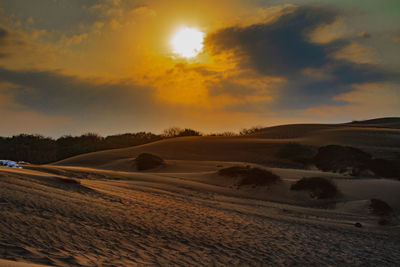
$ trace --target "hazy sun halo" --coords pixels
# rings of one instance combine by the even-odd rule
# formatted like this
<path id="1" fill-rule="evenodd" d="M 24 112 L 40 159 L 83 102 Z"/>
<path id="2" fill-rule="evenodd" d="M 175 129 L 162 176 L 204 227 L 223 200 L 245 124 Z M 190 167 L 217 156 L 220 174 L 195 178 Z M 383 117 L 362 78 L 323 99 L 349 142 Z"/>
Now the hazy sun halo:
<path id="1" fill-rule="evenodd" d="M 170 41 L 170 44 L 172 48 L 172 52 L 177 55 L 183 57 L 187 58 L 191 58 L 197 56 L 201 52 L 203 47 L 204 33 L 195 28 L 189 27 L 181 27 L 175 32 Z"/>

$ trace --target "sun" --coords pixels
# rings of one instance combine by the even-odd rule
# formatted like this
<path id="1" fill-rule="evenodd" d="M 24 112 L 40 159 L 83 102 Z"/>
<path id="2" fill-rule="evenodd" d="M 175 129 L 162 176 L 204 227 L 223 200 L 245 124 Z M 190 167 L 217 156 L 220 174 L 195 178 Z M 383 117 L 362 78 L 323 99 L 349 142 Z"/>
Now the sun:
<path id="1" fill-rule="evenodd" d="M 186 26 L 178 29 L 173 35 L 170 41 L 171 48 L 173 53 L 181 57 L 188 58 L 192 58 L 198 55 L 202 51 L 203 47 L 204 33 L 195 28 L 191 27 L 186 27 Z"/>

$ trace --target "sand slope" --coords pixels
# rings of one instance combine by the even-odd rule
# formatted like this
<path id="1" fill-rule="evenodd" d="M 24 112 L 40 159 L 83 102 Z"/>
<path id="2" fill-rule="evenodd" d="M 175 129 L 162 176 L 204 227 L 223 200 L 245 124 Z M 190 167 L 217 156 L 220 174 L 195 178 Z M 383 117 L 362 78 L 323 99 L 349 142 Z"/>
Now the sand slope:
<path id="1" fill-rule="evenodd" d="M 189 172 L 182 162 L 172 162 L 165 171 L 138 173 L 96 170 L 87 168 L 42 166 L 35 170 L 0 168 L 0 256 L 5 259 L 61 266 L 82 266 L 105 265 L 110 266 L 145 265 L 248 265 L 255 266 L 264 264 L 285 266 L 297 264 L 304 265 L 368 265 L 391 266 L 400 261 L 400 230 L 398 226 L 378 227 L 374 216 L 360 213 L 342 205 L 339 209 L 319 209 L 291 204 L 267 201 L 269 195 L 277 191 L 273 188 L 238 189 L 210 184 L 206 178 L 219 168 L 211 161 Z M 281 170 L 289 180 L 303 174 L 290 173 L 286 170 Z M 79 180 L 80 184 L 65 182 L 66 177 Z M 304 204 L 300 196 L 288 195 L 292 199 Z M 364 227 L 359 229 L 352 225 L 357 221 L 362 222 Z M 394 185 L 400 190 L 400 182 Z"/>
<path id="2" fill-rule="evenodd" d="M 145 265 L 212 266 L 294 266 L 396 266 L 400 261 L 400 197 L 400 180 L 354 178 L 316 170 L 300 170 L 280 168 L 284 163 L 275 156 L 282 145 L 292 141 L 317 147 L 334 143 L 360 147 L 377 156 L 394 157 L 400 153 L 400 133 L 395 119 L 337 125 L 290 125 L 267 128 L 252 137 L 193 137 L 175 138 L 135 147 L 104 151 L 77 156 L 49 165 L 24 165 L 24 169 L 0 168 L 0 259 L 0 266 L 24 266 L 25 262 L 59 266 L 141 266 Z M 235 165 L 252 165 L 270 170 L 283 178 L 281 183 L 267 187 L 237 187 L 235 179 L 217 175 L 219 169 Z M 307 193 L 290 191 L 290 185 L 300 178 L 316 176 L 333 179 L 342 193 L 334 199 L 322 200 L 311 199 Z M 379 217 L 371 214 L 368 208 L 370 198 L 380 198 L 393 207 L 396 215 L 391 218 L 391 226 L 378 226 Z M 137 172 L 133 164 L 134 158 L 144 152 L 156 154 L 165 159 L 166 165 L 149 171 Z M 362 228 L 354 227 L 355 222 L 362 223 Z"/>
<path id="3" fill-rule="evenodd" d="M 0 267 L 46 267 L 46 265 L 42 265 L 29 263 L 14 261 L 4 260 L 0 260 Z"/>
<path id="4" fill-rule="evenodd" d="M 285 162 L 275 156 L 281 147 L 289 142 L 296 142 L 311 146 L 315 148 L 331 144 L 348 145 L 361 148 L 377 157 L 390 158 L 400 157 L 400 129 L 380 127 L 360 126 L 350 124 L 331 125 L 309 124 L 278 126 L 267 128 L 254 135 L 246 137 L 186 137 L 167 139 L 144 145 L 128 148 L 103 151 L 81 155 L 60 161 L 54 164 L 65 166 L 79 166 L 118 170 L 132 171 L 132 160 L 141 153 L 146 152 L 158 155 L 165 159 L 184 160 L 193 160 L 249 162 L 281 167 L 292 167 Z"/>

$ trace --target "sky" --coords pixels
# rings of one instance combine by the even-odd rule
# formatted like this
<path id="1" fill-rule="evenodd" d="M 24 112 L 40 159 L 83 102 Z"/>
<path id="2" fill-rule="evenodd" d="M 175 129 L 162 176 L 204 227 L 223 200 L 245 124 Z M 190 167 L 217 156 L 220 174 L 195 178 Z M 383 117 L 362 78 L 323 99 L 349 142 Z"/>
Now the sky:
<path id="1" fill-rule="evenodd" d="M 253 126 L 268 126 L 293 123 L 332 123 L 400 115 L 400 2 L 396 0 L 325 0 L 321 1 L 233 0 L 205 1 L 149 0 L 1 0 L 0 8 L 0 137 L 23 133 L 34 133 L 57 137 L 68 134 L 77 135 L 92 132 L 104 135 L 143 131 L 158 133 L 169 127 L 176 126 L 196 129 L 206 133 L 214 132 L 235 131 Z M 171 45 L 174 34 L 184 27 L 198 30 L 204 37 L 197 55 L 188 59 L 178 54 Z"/>

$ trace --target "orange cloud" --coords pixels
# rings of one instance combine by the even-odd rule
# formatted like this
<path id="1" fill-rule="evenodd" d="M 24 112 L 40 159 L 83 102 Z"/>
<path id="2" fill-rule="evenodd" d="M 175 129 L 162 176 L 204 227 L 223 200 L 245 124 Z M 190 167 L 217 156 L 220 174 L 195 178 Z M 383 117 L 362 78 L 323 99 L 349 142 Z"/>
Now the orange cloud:
<path id="1" fill-rule="evenodd" d="M 347 36 L 352 33 L 352 31 L 348 29 L 343 18 L 337 18 L 333 23 L 325 25 L 322 25 L 318 27 L 309 34 L 310 41 L 315 43 L 326 44 L 338 39 L 345 37 L 347 34 Z"/>
<path id="2" fill-rule="evenodd" d="M 325 105 L 309 108 L 304 111 L 304 114 L 322 118 L 340 118 L 361 119 L 390 116 L 400 116 L 400 93 L 398 89 L 399 84 L 385 83 L 368 83 L 364 84 L 356 84 L 352 86 L 356 89 L 354 91 L 338 95 L 333 100 L 340 101 L 344 101 L 348 104 L 336 105 Z"/>
<path id="3" fill-rule="evenodd" d="M 213 64 L 195 64 L 179 63 L 164 72 L 154 74 L 152 81 L 154 87 L 157 88 L 156 95 L 158 101 L 173 104 L 196 107 L 200 107 L 211 110 L 223 110 L 228 107 L 239 106 L 245 104 L 253 104 L 269 102 L 273 99 L 276 93 L 275 89 L 285 80 L 279 77 L 262 76 L 253 71 L 245 71 L 230 64 L 228 59 L 225 68 L 221 68 L 222 62 L 219 57 L 219 63 L 215 68 Z"/>
<path id="4" fill-rule="evenodd" d="M 333 57 L 337 59 L 342 59 L 357 63 L 371 63 L 375 62 L 374 57 L 376 53 L 375 49 L 372 48 L 361 44 L 356 42 L 353 42 L 333 54 Z"/>

